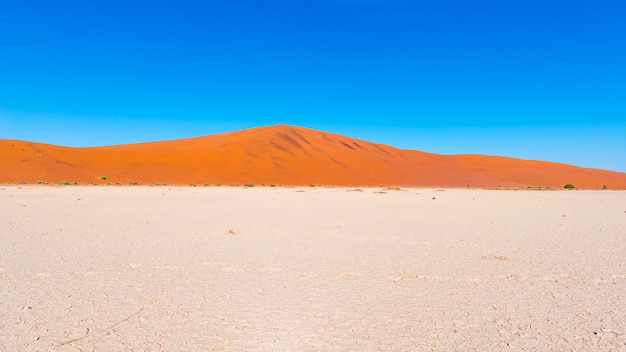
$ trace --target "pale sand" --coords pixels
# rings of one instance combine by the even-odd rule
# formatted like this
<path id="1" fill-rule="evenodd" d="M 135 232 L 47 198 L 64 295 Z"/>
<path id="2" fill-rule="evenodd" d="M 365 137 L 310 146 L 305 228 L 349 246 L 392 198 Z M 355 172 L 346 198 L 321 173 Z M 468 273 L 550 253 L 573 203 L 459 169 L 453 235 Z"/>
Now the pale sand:
<path id="1" fill-rule="evenodd" d="M 408 189 L 381 194 L 371 187 L 360 192 L 342 188 L 90 187 L 0 187 L 0 351 L 208 351 L 405 351 L 582 350 L 593 351 L 626 350 L 626 191 L 507 191 Z"/>

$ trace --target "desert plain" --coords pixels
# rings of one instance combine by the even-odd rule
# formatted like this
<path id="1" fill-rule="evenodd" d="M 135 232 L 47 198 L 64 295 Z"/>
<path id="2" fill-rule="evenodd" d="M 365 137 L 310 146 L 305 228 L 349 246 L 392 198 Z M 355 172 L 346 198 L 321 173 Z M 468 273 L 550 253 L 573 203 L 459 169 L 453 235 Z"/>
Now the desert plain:
<path id="1" fill-rule="evenodd" d="M 532 191 L 418 188 L 277 187 L 67 186 L 0 186 L 0 345 L 2 351 L 532 351 L 626 351 L 626 191 Z"/>

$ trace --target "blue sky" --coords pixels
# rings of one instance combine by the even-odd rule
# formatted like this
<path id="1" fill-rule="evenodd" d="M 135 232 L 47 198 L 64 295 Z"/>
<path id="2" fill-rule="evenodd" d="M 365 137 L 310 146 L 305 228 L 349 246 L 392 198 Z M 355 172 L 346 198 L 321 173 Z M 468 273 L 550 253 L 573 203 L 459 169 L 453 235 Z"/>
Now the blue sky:
<path id="1" fill-rule="evenodd" d="M 278 123 L 285 123 L 320 129 L 403 148 L 446 154 L 465 153 L 498 155 L 559 162 L 626 172 L 626 1 L 482 0 L 436 0 L 186 1 L 51 1 L 11 0 L 0 2 L 0 137 L 72 146 L 92 146 L 189 137 Z"/>

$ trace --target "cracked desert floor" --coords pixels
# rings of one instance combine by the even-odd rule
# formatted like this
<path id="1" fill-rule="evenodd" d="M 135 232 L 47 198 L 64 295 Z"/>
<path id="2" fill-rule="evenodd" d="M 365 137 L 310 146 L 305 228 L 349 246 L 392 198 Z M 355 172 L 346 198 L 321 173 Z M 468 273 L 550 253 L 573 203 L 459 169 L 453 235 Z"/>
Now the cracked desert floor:
<path id="1" fill-rule="evenodd" d="M 500 191 L 457 189 L 414 189 L 290 187 L 230 187 L 0 186 L 0 351 L 414 351 L 583 350 L 594 351 L 626 350 L 626 191 Z"/>

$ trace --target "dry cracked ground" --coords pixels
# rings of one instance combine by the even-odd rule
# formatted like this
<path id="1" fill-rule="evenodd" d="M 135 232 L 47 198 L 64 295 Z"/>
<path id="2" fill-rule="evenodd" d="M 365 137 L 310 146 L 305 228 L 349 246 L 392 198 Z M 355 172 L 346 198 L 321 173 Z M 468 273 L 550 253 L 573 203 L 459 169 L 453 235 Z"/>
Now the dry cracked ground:
<path id="1" fill-rule="evenodd" d="M 76 187 L 0 186 L 0 351 L 497 351 L 501 350 L 556 351 L 626 351 L 626 192 L 597 191 L 509 191 L 406 189 L 400 190 L 325 188 Z"/>

